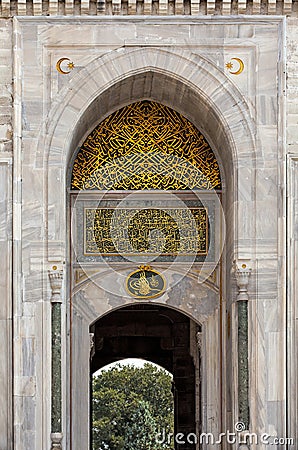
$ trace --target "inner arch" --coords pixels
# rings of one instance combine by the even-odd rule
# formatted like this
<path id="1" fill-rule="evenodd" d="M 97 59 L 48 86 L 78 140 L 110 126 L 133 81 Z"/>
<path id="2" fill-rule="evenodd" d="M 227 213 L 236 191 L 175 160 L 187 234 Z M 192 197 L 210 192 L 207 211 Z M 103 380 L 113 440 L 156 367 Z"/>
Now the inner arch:
<path id="1" fill-rule="evenodd" d="M 200 395 L 199 379 L 200 367 L 200 353 L 196 343 L 197 333 L 201 332 L 201 326 L 196 322 L 181 312 L 165 306 L 154 304 L 136 304 L 120 308 L 98 319 L 90 328 L 94 338 L 94 348 L 90 365 L 91 373 L 94 373 L 108 364 L 130 357 L 140 358 L 156 364 L 173 375 L 173 390 L 175 406 L 175 432 L 182 432 L 186 435 L 198 431 L 199 417 L 201 412 L 199 399 Z M 188 442 L 182 447 L 186 450 L 192 450 L 196 448 Z"/>

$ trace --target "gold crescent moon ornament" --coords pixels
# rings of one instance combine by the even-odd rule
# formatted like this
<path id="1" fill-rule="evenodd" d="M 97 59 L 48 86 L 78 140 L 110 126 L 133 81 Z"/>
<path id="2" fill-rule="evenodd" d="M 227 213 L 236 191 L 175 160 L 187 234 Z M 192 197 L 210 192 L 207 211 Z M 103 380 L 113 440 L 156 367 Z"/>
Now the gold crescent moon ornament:
<path id="1" fill-rule="evenodd" d="M 242 60 L 240 58 L 234 57 L 235 58 L 231 58 L 231 59 L 227 64 L 226 62 L 226 67 L 229 71 L 229 73 L 234 75 L 238 75 L 242 73 L 244 69 L 244 64 Z M 238 62 L 239 66 L 238 70 L 234 71 L 230 70 L 233 69 L 233 63 L 230 61 L 234 61 L 233 60 Z"/>
<path id="2" fill-rule="evenodd" d="M 74 67 L 74 63 L 69 60 L 71 59 L 64 57 L 58 60 L 56 64 L 56 69 L 59 73 L 64 74 L 69 74 L 70 72 Z M 69 70 L 70 71 L 64 71 L 61 67 L 62 62 L 64 62 L 65 61 L 69 61 L 69 64 L 68 62 L 67 66 Z"/>

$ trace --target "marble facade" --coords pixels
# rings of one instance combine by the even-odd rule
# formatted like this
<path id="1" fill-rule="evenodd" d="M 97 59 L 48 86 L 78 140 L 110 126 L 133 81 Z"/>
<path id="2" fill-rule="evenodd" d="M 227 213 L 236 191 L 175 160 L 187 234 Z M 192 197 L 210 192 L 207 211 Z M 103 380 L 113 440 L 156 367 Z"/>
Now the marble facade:
<path id="1" fill-rule="evenodd" d="M 0 159 L 1 211 L 0 244 L 4 267 L 0 279 L 1 305 L 1 335 L 4 350 L 1 355 L 0 424 L 0 450 L 43 450 L 51 448 L 52 373 L 51 368 L 51 285 L 48 273 L 63 272 L 63 285 L 61 289 L 61 382 L 62 448 L 68 450 L 88 448 L 88 372 L 89 326 L 96 319 L 121 305 L 134 303 L 126 298 L 109 296 L 96 282 L 96 278 L 107 276 L 98 270 L 80 268 L 70 264 L 69 195 L 69 170 L 74 153 L 87 134 L 107 115 L 125 105 L 141 99 L 152 99 L 175 109 L 192 121 L 207 138 L 217 156 L 223 175 L 223 206 L 226 224 L 225 244 L 221 269 L 217 269 L 217 283 L 211 288 L 210 280 L 198 286 L 195 267 L 189 271 L 195 300 L 182 303 L 179 308 L 202 325 L 201 346 L 203 350 L 203 430 L 216 434 L 233 429 L 238 419 L 237 295 L 238 289 L 234 268 L 244 265 L 251 271 L 248 287 L 248 348 L 250 431 L 260 436 L 264 433 L 279 438 L 292 437 L 294 444 L 290 448 L 298 448 L 297 423 L 297 255 L 298 79 L 297 18 L 277 16 L 180 16 L 130 16 L 28 17 L 0 18 Z M 245 70 L 239 75 L 231 74 L 225 65 L 235 57 L 243 61 Z M 56 62 L 64 56 L 75 63 L 69 74 L 61 74 L 56 69 Z M 157 303 L 177 307 L 166 293 Z M 72 324 L 69 320 L 69 297 L 73 297 Z M 264 443 L 250 446 L 254 450 L 268 448 Z M 231 448 L 226 443 L 209 448 Z M 285 448 L 278 445 L 269 445 L 274 449 Z"/>

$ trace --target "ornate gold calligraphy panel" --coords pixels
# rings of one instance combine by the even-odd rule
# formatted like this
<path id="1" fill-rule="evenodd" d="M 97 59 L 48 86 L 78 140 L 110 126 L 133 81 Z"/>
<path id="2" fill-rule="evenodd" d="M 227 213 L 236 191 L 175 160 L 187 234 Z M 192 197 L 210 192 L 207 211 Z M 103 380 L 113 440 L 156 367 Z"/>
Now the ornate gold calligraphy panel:
<path id="1" fill-rule="evenodd" d="M 207 189 L 221 189 L 220 170 L 214 154 L 204 137 L 190 121 L 174 110 L 158 103 L 150 101 L 142 101 L 127 106 L 113 113 L 97 126 L 87 138 L 78 153 L 73 166 L 71 188 L 78 190 L 135 190 L 159 189 L 164 190 Z"/>
<path id="2" fill-rule="evenodd" d="M 84 217 L 85 240 L 84 245 L 84 255 L 137 255 L 141 254 L 152 255 L 206 255 L 208 250 L 208 220 L 206 208 L 178 209 L 163 210 L 150 208 L 138 210 L 132 209 L 85 208 Z"/>

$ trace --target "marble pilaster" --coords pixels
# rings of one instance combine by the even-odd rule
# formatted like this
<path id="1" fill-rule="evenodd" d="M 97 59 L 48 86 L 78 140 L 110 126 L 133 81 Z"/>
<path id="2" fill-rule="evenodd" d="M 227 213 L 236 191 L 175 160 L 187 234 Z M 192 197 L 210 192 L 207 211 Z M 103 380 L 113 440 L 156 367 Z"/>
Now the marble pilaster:
<path id="1" fill-rule="evenodd" d="M 61 292 L 63 280 L 63 271 L 61 270 L 57 271 L 53 270 L 49 272 L 49 276 L 52 292 L 51 300 L 52 308 L 52 388 L 51 390 L 52 394 L 51 417 L 51 441 L 52 443 L 51 450 L 62 450 L 62 446 L 61 442 L 63 437 L 62 430 L 62 401 L 61 388 L 62 390 L 61 381 L 61 305 L 62 301 Z"/>
<path id="2" fill-rule="evenodd" d="M 238 407 L 239 413 L 238 420 L 244 424 L 246 429 L 249 429 L 250 420 L 249 415 L 249 372 L 248 349 L 248 302 L 249 298 L 248 293 L 248 285 L 251 272 L 251 268 L 248 268 L 246 263 L 243 263 L 236 266 L 235 269 L 236 280 L 238 289 L 237 301 L 238 309 Z"/>

